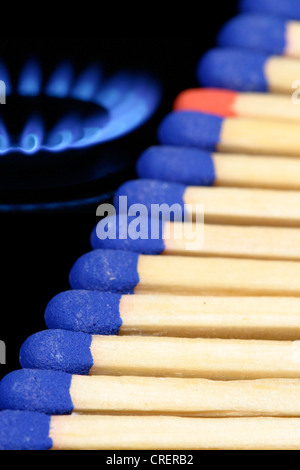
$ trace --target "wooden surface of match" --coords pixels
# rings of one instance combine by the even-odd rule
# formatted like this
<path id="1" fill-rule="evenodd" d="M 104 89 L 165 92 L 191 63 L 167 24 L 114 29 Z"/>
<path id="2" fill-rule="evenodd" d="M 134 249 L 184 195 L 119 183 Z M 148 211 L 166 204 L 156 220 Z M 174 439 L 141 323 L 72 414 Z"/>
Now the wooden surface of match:
<path id="1" fill-rule="evenodd" d="M 89 377 L 73 376 L 70 391 L 75 413 L 118 414 L 191 416 L 198 417 L 222 417 L 271 416 L 300 417 L 300 380 L 294 379 L 289 380 L 280 379 L 240 381 L 212 381 L 200 379 L 185 379 L 142 377 L 95 377 Z"/>
<path id="2" fill-rule="evenodd" d="M 286 45 L 285 54 L 292 57 L 299 58 L 300 56 L 300 22 L 298 21 L 290 21 L 287 23 L 286 30 Z"/>
<path id="3" fill-rule="evenodd" d="M 55 416 L 51 418 L 51 426 L 50 437 L 53 441 L 53 450 L 192 450 L 300 450 L 300 418 L 191 418 L 169 417 L 109 416 L 87 416 L 73 415 L 71 416 Z"/>
<path id="4" fill-rule="evenodd" d="M 296 190 L 300 190 L 300 159 L 296 158 L 269 156 L 250 155 L 240 154 L 221 154 L 215 153 L 211 155 L 214 164 L 216 175 L 215 186 L 226 187 L 239 187 L 263 189 Z M 300 104 L 299 106 L 299 118 L 300 116 Z"/>
<path id="5" fill-rule="evenodd" d="M 243 380 L 267 378 L 300 378 L 300 341 L 271 341 L 219 339 L 203 339 L 140 337 L 113 337 L 93 336 L 91 351 L 94 363 L 89 375 L 172 377 L 185 378 L 203 378 L 215 380 Z"/>
<path id="6" fill-rule="evenodd" d="M 300 75 L 300 59 L 291 58 L 278 56 L 271 56 L 267 61 L 265 65 L 265 70 L 264 70 L 269 87 L 269 91 L 273 93 L 286 93 L 291 94 L 292 86 L 295 81 L 299 79 Z"/>
<path id="7" fill-rule="evenodd" d="M 197 231 L 200 227 L 192 223 L 173 223 L 165 222 L 163 237 L 165 245 L 164 255 L 187 256 L 198 256 L 225 257 L 272 260 L 289 260 L 300 261 L 300 229 L 296 228 L 237 226 L 206 224 L 203 227 L 203 232 Z"/>
<path id="8" fill-rule="evenodd" d="M 192 338 L 196 337 L 234 339 L 296 340 L 300 338 L 300 298 L 252 297 L 206 297 L 155 295 L 129 295 L 121 297 L 120 308 L 120 313 L 123 323 L 120 330 L 120 336 L 136 335 Z"/>
<path id="9" fill-rule="evenodd" d="M 238 116 L 252 118 L 258 118 L 270 120 L 299 121 L 300 119 L 300 108 L 294 104 L 290 96 L 282 94 L 255 93 L 247 92 L 245 93 L 238 93 L 233 105 L 233 110 Z M 291 87 L 291 93 L 293 91 Z"/>
<path id="10" fill-rule="evenodd" d="M 196 216 L 197 205 L 204 205 L 205 223 L 221 224 L 265 226 L 300 227 L 300 191 L 291 191 L 260 189 L 238 188 L 206 187 L 187 187 L 183 197 L 187 212 L 191 220 Z"/>
<path id="11" fill-rule="evenodd" d="M 140 255 L 138 263 L 139 284 L 134 290 L 136 294 L 157 293 L 180 295 L 259 296 L 300 297 L 300 263 L 289 261 L 273 261 L 220 258 L 209 258 L 178 256 L 150 256 Z"/>
<path id="12" fill-rule="evenodd" d="M 238 117 L 236 118 L 227 118 L 223 120 L 221 135 L 217 147 L 219 152 L 247 153 L 250 154 L 276 155 L 282 156 L 283 155 L 299 157 L 300 153 L 299 128 L 298 123 L 290 122 L 282 120 L 282 121 Z M 299 61 L 299 74 L 300 72 L 300 59 Z M 291 81 L 290 87 L 293 85 Z"/>

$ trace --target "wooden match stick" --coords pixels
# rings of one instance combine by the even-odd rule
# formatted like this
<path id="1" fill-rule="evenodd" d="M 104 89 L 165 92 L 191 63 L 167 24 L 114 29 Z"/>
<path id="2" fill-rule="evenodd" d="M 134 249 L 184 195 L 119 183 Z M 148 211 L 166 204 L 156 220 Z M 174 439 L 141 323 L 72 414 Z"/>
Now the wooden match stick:
<path id="1" fill-rule="evenodd" d="M 204 238 L 202 243 L 200 240 L 191 246 L 191 236 L 196 233 L 196 228 L 194 224 L 185 224 L 182 239 L 176 237 L 182 228 L 181 224 L 166 222 L 164 229 L 164 239 L 165 249 L 163 254 L 185 256 L 183 255 L 200 256 L 223 257 L 275 260 L 300 260 L 300 229 L 286 228 L 225 226 L 204 224 Z"/>
<path id="2" fill-rule="evenodd" d="M 273 16 L 260 14 L 256 13 L 241 14 L 236 16 L 225 23 L 218 35 L 217 40 L 218 47 L 230 47 L 243 48 L 259 52 L 264 52 L 276 55 L 281 55 L 300 58 L 300 22 L 287 20 L 284 18 Z"/>
<path id="3" fill-rule="evenodd" d="M 160 293 L 176 295 L 194 295 L 257 296 L 300 297 L 300 264 L 292 261 L 272 261 L 219 258 L 205 258 L 193 257 L 140 255 L 129 251 L 107 250 L 96 250 L 82 256 L 74 265 L 70 274 L 70 282 L 72 289 L 94 290 L 120 293 L 124 294 L 129 293 Z"/>
<path id="4" fill-rule="evenodd" d="M 265 226 L 300 227 L 300 191 L 285 191 L 261 189 L 230 188 L 185 186 L 185 185 L 145 179 L 140 179 L 124 183 L 115 193 L 114 204 L 118 209 L 121 196 L 127 198 L 128 207 L 134 204 L 143 204 L 152 218 L 153 208 L 157 204 L 160 208 L 163 203 L 167 204 L 169 211 L 168 215 L 172 214 L 172 207 L 175 203 L 178 213 L 174 216 L 178 218 L 185 213 L 186 222 L 196 220 L 197 210 L 203 215 L 204 209 L 205 223 L 212 224 L 243 225 Z M 202 207 L 202 212 L 198 210 Z"/>
<path id="5" fill-rule="evenodd" d="M 22 370 L 13 372 L 2 379 L 0 386 L 0 401 L 2 409 L 37 412 L 41 412 L 50 415 L 78 413 L 88 414 L 135 415 L 167 415 L 193 417 L 252 417 L 257 416 L 300 417 L 300 379 L 269 379 L 242 381 L 214 381 L 199 379 L 164 378 L 148 377 L 85 377 L 52 371 Z"/>
<path id="6" fill-rule="evenodd" d="M 51 434 L 50 435 L 53 440 L 53 450 L 64 449 L 77 450 L 83 449 L 154 450 L 177 450 L 181 449 L 188 450 L 272 450 L 300 450 L 300 420 L 296 418 L 226 418 L 222 419 L 162 417 L 96 417 L 72 416 L 70 417 L 51 417 Z"/>
<path id="7" fill-rule="evenodd" d="M 230 89 L 242 92 L 246 91 L 259 92 L 267 92 L 291 94 L 292 86 L 294 82 L 298 79 L 300 71 L 300 59 L 286 57 L 244 49 L 236 48 L 223 48 L 219 47 L 210 50 L 201 57 L 197 69 L 197 73 L 198 83 L 205 87 Z"/>
<path id="8" fill-rule="evenodd" d="M 136 450 L 300 450 L 300 418 L 201 418 L 134 416 L 90 416 L 84 415 L 58 416 L 48 416 L 43 414 L 18 411 L 1 411 L 0 416 L 0 450 Z"/>
<path id="9" fill-rule="evenodd" d="M 117 226 L 120 233 L 129 233 L 132 220 L 121 214 L 116 217 L 108 217 L 102 220 L 92 232 L 91 243 L 93 249 L 115 249 L 135 252 L 148 255 L 160 254 L 178 256 L 226 257 L 273 260 L 300 260 L 300 230 L 296 228 L 264 227 L 217 225 L 204 224 L 202 228 L 198 224 L 171 222 L 162 222 L 159 231 L 159 238 L 151 238 L 150 232 L 148 238 L 133 239 L 107 238 L 107 231 L 103 231 L 105 226 L 109 231 L 113 226 Z M 140 217 L 138 221 L 149 227 L 152 222 L 147 218 Z"/>
<path id="10" fill-rule="evenodd" d="M 194 148 L 170 146 L 152 146 L 145 150 L 138 159 L 136 168 L 139 178 L 159 180 L 166 182 L 180 183 L 189 186 L 215 186 L 276 189 L 300 190 L 300 159 L 296 158 L 263 156 L 259 155 L 229 154 L 210 152 Z"/>
<path id="11" fill-rule="evenodd" d="M 197 88 L 185 90 L 179 94 L 174 103 L 174 111 L 196 111 L 215 115 L 223 117 L 236 117 L 238 116 L 248 118 L 272 119 L 299 122 L 300 118 L 300 107 L 292 101 L 291 96 L 276 94 L 246 92 L 241 93 L 231 90 L 208 88 Z"/>
<path id="12" fill-rule="evenodd" d="M 237 117 L 227 117 L 223 118 L 215 115 L 192 111 L 177 111 L 171 113 L 165 117 L 160 126 L 158 132 L 158 136 L 160 144 L 165 145 L 186 146 L 200 148 L 210 151 L 216 151 L 228 153 L 238 153 L 271 155 L 299 157 L 300 153 L 299 130 L 299 126 L 297 122 L 287 121 L 279 121 L 271 119 L 265 119 Z"/>
<path id="13" fill-rule="evenodd" d="M 48 329 L 60 329 L 81 332 L 98 335 L 137 335 L 146 336 L 222 338 L 278 340 L 297 340 L 300 336 L 300 298 L 260 297 L 202 297 L 158 295 L 122 295 L 90 291 L 72 291 L 62 292 L 52 299 L 47 306 L 45 314 L 45 321 Z"/>
<path id="14" fill-rule="evenodd" d="M 60 330 L 47 330 L 36 334 L 27 339 L 21 348 L 20 361 L 22 368 L 29 369 L 40 369 L 61 371 L 77 375 L 92 375 L 162 377 L 193 378 L 204 378 L 214 380 L 247 380 L 267 378 L 300 378 L 300 341 L 263 341 L 253 340 L 165 338 L 132 336 L 128 337 L 104 336 L 94 336 L 86 334 Z"/>

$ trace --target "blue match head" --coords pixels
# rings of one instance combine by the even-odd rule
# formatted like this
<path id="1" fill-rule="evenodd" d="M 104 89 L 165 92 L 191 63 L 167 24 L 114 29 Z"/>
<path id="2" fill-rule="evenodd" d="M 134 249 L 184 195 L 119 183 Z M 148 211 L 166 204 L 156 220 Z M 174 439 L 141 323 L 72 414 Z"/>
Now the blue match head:
<path id="1" fill-rule="evenodd" d="M 226 23 L 224 27 L 222 28 L 217 40 L 218 45 L 222 47 L 234 47 L 250 49 L 271 54 L 276 54 L 280 55 L 284 53 L 286 46 L 286 21 L 283 19 L 270 16 L 252 13 L 245 14 L 241 14 Z"/>
<path id="2" fill-rule="evenodd" d="M 23 369 L 11 373 L 4 377 L 0 384 L 0 408 L 6 410 L 13 410 L 37 412 L 52 415 L 58 415 L 71 414 L 74 408 L 70 395 L 70 391 L 72 376 L 63 372 Z"/>
<path id="3" fill-rule="evenodd" d="M 152 146 L 144 151 L 137 162 L 137 173 L 140 178 L 159 180 L 180 183 L 189 186 L 211 186 L 215 183 L 216 177 L 214 164 L 210 153 L 199 149 L 188 147 L 164 146 Z"/>
<path id="4" fill-rule="evenodd" d="M 182 221 L 184 217 L 184 194 L 186 190 L 186 186 L 179 184 L 164 182 L 156 180 L 141 179 L 126 182 L 116 191 L 114 199 L 114 205 L 117 209 L 119 213 L 128 213 L 122 209 L 122 198 L 126 199 L 127 208 L 133 208 L 141 213 L 144 217 L 159 218 L 170 221 Z"/>
<path id="5" fill-rule="evenodd" d="M 50 329 L 60 329 L 77 332 L 99 335 L 118 335 L 122 324 L 122 320 L 120 314 L 120 305 L 121 295 L 103 292 L 77 290 L 64 292 L 59 294 L 50 301 L 46 307 L 45 316 L 46 325 Z"/>
<path id="6" fill-rule="evenodd" d="M 133 294 L 135 287 L 139 284 L 138 265 L 139 254 L 126 251 L 110 250 L 96 250 L 82 256 L 74 265 L 70 273 L 69 280 L 72 289 L 81 290 L 89 290 L 128 294 Z"/>
<path id="7" fill-rule="evenodd" d="M 107 217 L 100 221 L 93 231 L 91 237 L 91 245 L 94 250 L 98 249 L 119 250 L 135 252 L 140 254 L 157 255 L 162 253 L 165 249 L 165 245 L 163 239 L 163 232 L 164 222 L 159 218 L 151 218 L 143 216 L 129 217 L 125 213 L 120 215 Z"/>
<path id="8" fill-rule="evenodd" d="M 229 89 L 241 92 L 268 92 L 268 83 L 265 74 L 265 66 L 270 56 L 266 54 L 235 48 L 216 48 L 209 51 L 203 56 L 198 65 L 197 72 L 198 81 L 204 87 Z"/>
<path id="9" fill-rule="evenodd" d="M 43 414 L 20 411 L 2 411 L 0 414 L 0 450 L 12 451 L 27 451 L 50 450 L 53 446 L 52 439 L 49 437 L 51 420 L 50 416 Z"/>
<path id="10" fill-rule="evenodd" d="M 259 12 L 277 15 L 281 16 L 288 19 L 300 20 L 300 4 L 299 0 L 240 0 L 239 5 L 239 11 L 246 11 Z"/>
<path id="11" fill-rule="evenodd" d="M 90 348 L 92 341 L 92 336 L 84 333 L 78 333 L 61 330 L 46 330 L 33 335 L 27 339 L 21 347 L 20 356 L 20 363 L 22 368 L 32 369 L 53 370 L 60 371 L 76 375 L 88 375 L 93 365 L 93 360 Z"/>
<path id="12" fill-rule="evenodd" d="M 167 115 L 161 124 L 158 130 L 158 137 L 159 141 L 162 145 L 177 146 L 194 147 L 213 152 L 215 151 L 220 139 L 223 121 L 224 119 L 220 117 L 198 112 L 186 111 L 176 111 Z"/>

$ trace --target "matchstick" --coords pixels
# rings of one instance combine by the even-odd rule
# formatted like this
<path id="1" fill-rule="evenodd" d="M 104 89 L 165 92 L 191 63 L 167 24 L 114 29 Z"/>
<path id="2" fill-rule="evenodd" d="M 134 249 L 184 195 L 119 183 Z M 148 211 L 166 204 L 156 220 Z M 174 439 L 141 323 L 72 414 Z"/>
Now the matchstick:
<path id="1" fill-rule="evenodd" d="M 292 261 L 272 261 L 219 258 L 210 258 L 144 255 L 127 251 L 109 250 L 95 250 L 84 255 L 76 262 L 71 270 L 69 278 L 72 289 L 94 290 L 126 294 L 127 293 L 160 293 L 178 295 L 200 295 L 257 296 L 300 297 L 300 264 Z"/>
<path id="2" fill-rule="evenodd" d="M 238 48 L 214 48 L 205 53 L 199 62 L 197 69 L 197 76 L 199 85 L 205 87 L 230 89 L 242 92 L 246 91 L 253 92 L 265 92 L 291 94 L 292 86 L 299 76 L 300 72 L 300 61 L 299 59 L 267 54 L 250 50 Z"/>
<path id="3" fill-rule="evenodd" d="M 300 190 L 300 159 L 296 158 L 255 155 L 213 153 L 194 148 L 170 146 L 152 146 L 144 151 L 139 158 L 136 167 L 139 178 L 144 179 L 153 179 L 184 184 L 190 186 L 210 186 L 255 188 Z"/>
<path id="4" fill-rule="evenodd" d="M 300 107 L 292 100 L 290 96 L 278 94 L 245 92 L 241 93 L 232 90 L 205 88 L 195 88 L 185 90 L 178 95 L 174 103 L 174 111 L 194 111 L 216 115 L 222 117 L 232 117 L 255 118 L 271 120 L 271 119 L 283 121 L 299 122 L 300 118 Z"/>
<path id="5" fill-rule="evenodd" d="M 300 379 L 269 379 L 242 381 L 214 381 L 199 379 L 164 378 L 148 377 L 109 377 L 103 376 L 87 377 L 52 371 L 32 370 L 23 369 L 9 374 L 0 382 L 0 399 L 1 409 L 44 413 L 50 415 L 65 415 L 73 413 L 89 414 L 134 415 L 167 415 L 193 417 L 252 417 L 256 416 L 300 417 Z"/>
<path id="6" fill-rule="evenodd" d="M 300 191 L 290 191 L 263 189 L 212 187 L 186 186 L 182 184 L 146 179 L 127 181 L 116 192 L 114 198 L 114 205 L 121 214 L 120 203 L 120 197 L 125 197 L 128 207 L 137 204 L 142 204 L 147 210 L 148 216 L 161 215 L 164 219 L 169 218 L 182 221 L 184 213 L 186 222 L 196 220 L 198 210 L 198 217 L 204 213 L 205 223 L 209 224 L 242 225 L 284 227 L 300 227 Z M 168 212 L 163 213 L 164 206 L 161 204 L 167 204 Z"/>
<path id="7" fill-rule="evenodd" d="M 300 261 L 300 230 L 291 228 L 254 227 L 205 224 L 201 230 L 199 224 L 175 222 L 162 222 L 154 239 L 151 234 L 151 227 L 154 221 L 140 216 L 139 221 L 147 230 L 148 238 L 141 237 L 137 239 L 128 237 L 124 239 L 120 237 L 120 232 L 130 234 L 132 219 L 122 214 L 116 217 L 112 216 L 104 219 L 94 229 L 91 236 L 91 244 L 93 249 L 106 249 L 130 251 L 148 255 L 154 255 L 193 256 L 228 257 L 250 259 L 281 260 Z M 106 238 L 108 232 L 103 229 L 114 230 L 116 226 L 117 236 L 112 238 Z"/>
<path id="8" fill-rule="evenodd" d="M 133 416 L 88 416 L 84 415 L 58 416 L 48 416 L 44 414 L 18 411 L 1 411 L 0 416 L 0 450 L 136 450 L 300 450 L 300 418 L 200 418 Z"/>
<path id="9" fill-rule="evenodd" d="M 256 154 L 280 156 L 284 155 L 296 157 L 300 156 L 299 125 L 295 122 L 281 121 L 262 119 L 238 117 L 227 117 L 223 118 L 215 115 L 191 111 L 176 111 L 168 114 L 163 120 L 158 130 L 158 135 L 159 141 L 163 145 L 195 147 L 209 151 L 216 151 L 228 153 L 239 153 Z"/>
<path id="10" fill-rule="evenodd" d="M 260 297 L 203 297 L 159 295 L 122 295 L 92 291 L 78 291 L 74 290 L 60 293 L 49 301 L 45 313 L 45 321 L 48 329 L 60 329 L 99 335 L 115 335 L 124 336 L 128 335 L 151 336 L 180 337 L 192 338 L 194 337 L 279 340 L 298 340 L 300 336 L 300 298 Z"/>
<path id="11" fill-rule="evenodd" d="M 215 380 L 249 380 L 267 378 L 300 378 L 300 350 L 299 341 L 265 341 L 253 340 L 168 338 L 129 336 L 120 337 L 112 336 L 98 336 L 61 330 L 47 330 L 33 335 L 26 340 L 21 349 L 20 356 L 21 367 L 27 369 L 40 369 L 60 371 L 76 375 L 142 376 L 150 377 L 201 378 Z"/>
<path id="12" fill-rule="evenodd" d="M 230 47 L 243 48 L 259 52 L 263 52 L 276 55 L 282 55 L 299 58 L 300 56 L 300 22 L 288 20 L 284 18 L 264 14 L 254 13 L 244 13 L 236 16 L 225 23 L 217 37 L 217 45 L 221 47 Z"/>

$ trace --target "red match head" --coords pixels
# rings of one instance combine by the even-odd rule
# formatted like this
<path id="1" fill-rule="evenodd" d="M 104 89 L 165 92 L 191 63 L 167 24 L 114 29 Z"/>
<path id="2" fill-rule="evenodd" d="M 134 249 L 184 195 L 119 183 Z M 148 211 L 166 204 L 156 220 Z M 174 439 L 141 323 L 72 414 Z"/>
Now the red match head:
<path id="1" fill-rule="evenodd" d="M 174 105 L 174 111 L 197 111 L 224 117 L 229 117 L 236 116 L 236 113 L 234 109 L 234 104 L 238 94 L 237 92 L 230 90 L 207 88 L 192 89 L 184 91 L 176 98 Z"/>

